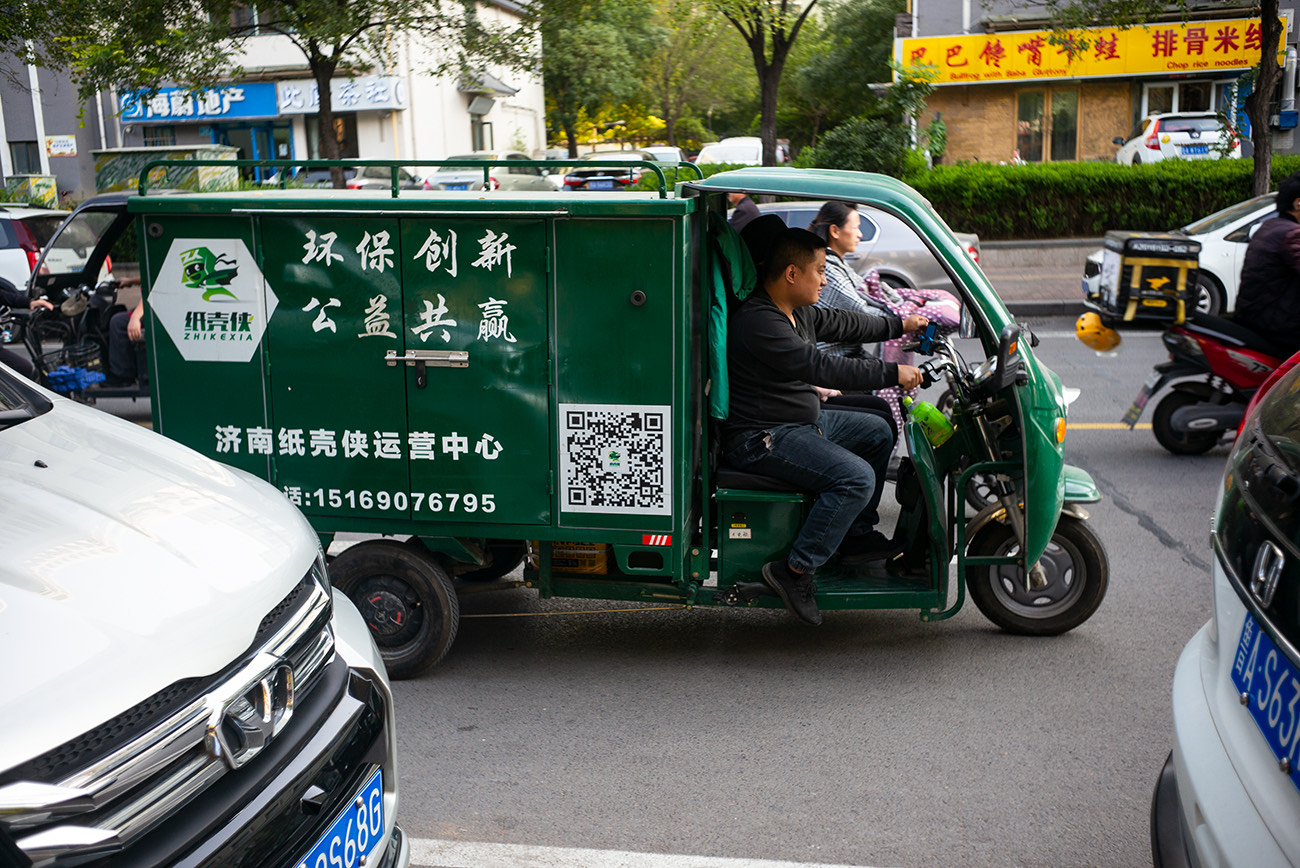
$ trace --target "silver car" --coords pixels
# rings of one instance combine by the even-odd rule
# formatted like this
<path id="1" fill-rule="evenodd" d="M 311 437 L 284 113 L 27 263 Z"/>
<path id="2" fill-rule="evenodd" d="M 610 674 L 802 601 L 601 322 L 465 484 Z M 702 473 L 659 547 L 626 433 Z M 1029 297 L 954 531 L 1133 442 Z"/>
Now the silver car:
<path id="1" fill-rule="evenodd" d="M 955 291 L 952 281 L 933 253 L 905 223 L 887 212 L 865 206 L 859 206 L 861 238 L 856 252 L 845 257 L 850 266 L 861 275 L 876 267 L 883 282 L 893 287 L 930 288 Z M 819 201 L 759 204 L 760 213 L 777 213 L 789 227 L 805 228 L 809 226 L 824 203 Z M 979 240 L 977 235 L 966 233 L 954 233 L 963 247 L 977 264 L 979 260 Z"/>
<path id="2" fill-rule="evenodd" d="M 558 186 L 549 178 L 550 170 L 533 166 L 509 165 L 514 161 L 531 161 L 529 156 L 516 152 L 476 151 L 472 153 L 450 156 L 446 160 L 465 162 L 465 166 L 442 166 L 426 178 L 427 189 L 449 191 L 472 190 L 528 190 L 554 192 Z M 485 162 L 491 163 L 486 184 L 483 169 L 475 164 Z"/>

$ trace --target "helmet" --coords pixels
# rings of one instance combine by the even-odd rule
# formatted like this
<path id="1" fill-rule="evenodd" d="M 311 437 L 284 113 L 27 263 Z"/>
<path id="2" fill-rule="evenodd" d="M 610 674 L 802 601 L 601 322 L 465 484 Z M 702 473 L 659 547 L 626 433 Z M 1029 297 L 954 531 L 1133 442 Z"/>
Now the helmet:
<path id="1" fill-rule="evenodd" d="M 1096 312 L 1089 311 L 1080 316 L 1076 323 L 1076 336 L 1082 343 L 1099 352 L 1109 352 L 1119 346 L 1121 342 L 1121 338 L 1118 332 L 1107 326 Z"/>

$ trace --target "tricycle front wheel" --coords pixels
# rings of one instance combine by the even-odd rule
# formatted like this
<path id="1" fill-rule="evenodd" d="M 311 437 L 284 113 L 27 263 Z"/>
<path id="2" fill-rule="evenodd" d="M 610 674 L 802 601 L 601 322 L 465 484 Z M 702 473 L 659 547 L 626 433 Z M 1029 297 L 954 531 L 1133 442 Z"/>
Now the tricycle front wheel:
<path id="1" fill-rule="evenodd" d="M 1102 544 L 1084 522 L 1072 516 L 1061 515 L 1055 531 L 1040 561 L 1048 583 L 1040 588 L 1026 589 L 1024 569 L 1011 565 L 966 567 L 966 582 L 972 601 L 989 620 L 1009 632 L 1026 635 L 1059 635 L 1083 623 L 1095 612 L 1105 594 L 1108 583 L 1108 561 Z M 1011 526 L 992 520 L 977 532 L 968 546 L 969 556 L 1014 556 L 1020 549 Z"/>
<path id="2" fill-rule="evenodd" d="M 355 604 L 369 627 L 390 676 L 396 679 L 410 678 L 434 666 L 445 657 L 457 633 L 459 618 L 459 601 L 448 573 L 429 552 L 392 540 L 363 541 L 346 549 L 331 561 L 329 569 L 332 583 Z"/>

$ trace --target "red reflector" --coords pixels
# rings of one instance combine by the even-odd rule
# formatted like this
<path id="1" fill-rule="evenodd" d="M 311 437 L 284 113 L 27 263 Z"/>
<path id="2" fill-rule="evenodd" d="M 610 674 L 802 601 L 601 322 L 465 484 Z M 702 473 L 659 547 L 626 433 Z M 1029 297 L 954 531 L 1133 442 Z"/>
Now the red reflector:
<path id="1" fill-rule="evenodd" d="M 671 546 L 671 535 L 661 534 L 643 534 L 642 541 L 642 545 L 653 546 Z"/>

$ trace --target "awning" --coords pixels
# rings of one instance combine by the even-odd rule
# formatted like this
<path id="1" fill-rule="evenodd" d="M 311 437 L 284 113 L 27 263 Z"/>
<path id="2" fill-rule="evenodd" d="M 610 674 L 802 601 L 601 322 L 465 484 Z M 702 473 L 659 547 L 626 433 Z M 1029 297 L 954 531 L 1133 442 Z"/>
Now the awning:
<path id="1" fill-rule="evenodd" d="M 497 97 L 509 97 L 518 93 L 519 89 L 512 87 L 489 73 L 479 72 L 462 78 L 458 88 L 460 92 Z"/>

